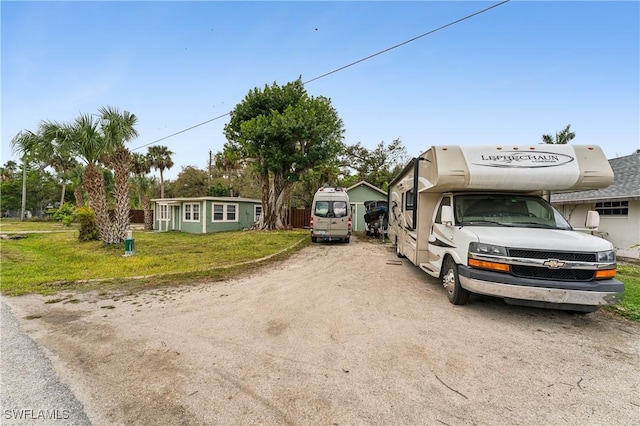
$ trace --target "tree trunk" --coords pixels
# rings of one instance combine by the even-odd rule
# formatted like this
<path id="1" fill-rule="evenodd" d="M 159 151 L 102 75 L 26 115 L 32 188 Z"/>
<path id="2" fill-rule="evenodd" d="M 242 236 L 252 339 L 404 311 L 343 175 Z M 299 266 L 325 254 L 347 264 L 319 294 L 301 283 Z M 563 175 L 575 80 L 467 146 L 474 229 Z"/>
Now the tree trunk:
<path id="1" fill-rule="evenodd" d="M 103 176 L 95 164 L 92 163 L 87 166 L 84 177 L 85 187 L 86 185 L 89 201 L 89 206 L 93 211 L 95 215 L 96 223 L 101 240 L 106 243 L 109 243 L 112 228 L 107 206 L 105 184 Z"/>
<path id="2" fill-rule="evenodd" d="M 74 196 L 76 203 L 76 207 L 80 207 L 84 206 L 84 202 L 82 185 L 77 185 L 75 189 L 74 190 Z"/>
<path id="3" fill-rule="evenodd" d="M 130 225 L 129 196 L 130 181 L 129 180 L 129 173 L 131 157 L 131 153 L 127 148 L 119 147 L 110 157 L 110 164 L 114 171 L 114 184 L 113 193 L 115 201 L 115 219 L 112 225 L 112 235 L 110 235 L 110 241 L 104 241 L 110 244 L 116 244 L 124 242 L 127 230 Z"/>
<path id="4" fill-rule="evenodd" d="M 259 225 L 259 229 L 266 230 L 281 230 L 286 228 L 286 217 L 287 203 L 293 185 L 284 178 L 282 173 L 271 173 L 261 176 L 262 186 L 262 200 L 263 210 Z"/>
<path id="5" fill-rule="evenodd" d="M 144 196 L 143 198 L 144 222 L 144 229 L 147 230 L 153 230 L 152 210 L 151 207 L 151 200 L 149 196 Z"/>
<path id="6" fill-rule="evenodd" d="M 23 159 L 23 172 L 22 189 L 21 210 L 20 221 L 24 221 L 25 214 L 26 208 L 26 191 L 27 169 L 27 164 L 26 155 Z"/>
<path id="7" fill-rule="evenodd" d="M 63 205 L 65 201 L 66 187 L 66 182 L 63 182 L 62 184 L 61 195 L 60 206 L 62 206 Z"/>
<path id="8" fill-rule="evenodd" d="M 160 173 L 160 183 L 161 197 L 159 198 L 163 199 L 164 197 L 164 184 L 163 173 L 163 169 L 159 169 Z"/>

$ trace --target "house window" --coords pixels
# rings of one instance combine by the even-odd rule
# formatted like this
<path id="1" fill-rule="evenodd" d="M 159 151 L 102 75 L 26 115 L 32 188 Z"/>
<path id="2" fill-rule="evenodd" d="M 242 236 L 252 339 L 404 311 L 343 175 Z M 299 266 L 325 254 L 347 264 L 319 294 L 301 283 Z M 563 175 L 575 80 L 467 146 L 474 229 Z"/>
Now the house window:
<path id="1" fill-rule="evenodd" d="M 220 204 L 214 204 L 213 207 L 213 213 L 214 211 L 213 217 L 213 221 L 223 221 L 224 219 L 224 205 Z"/>
<path id="2" fill-rule="evenodd" d="M 601 216 L 628 216 L 628 200 L 623 201 L 596 202 L 595 209 Z"/>
<path id="3" fill-rule="evenodd" d="M 238 222 L 238 204 L 213 204 L 213 211 L 212 222 Z"/>
<path id="4" fill-rule="evenodd" d="M 199 210 L 200 204 L 196 203 L 192 204 L 184 204 L 184 221 L 187 221 L 196 222 L 200 220 L 199 216 Z"/>
<path id="5" fill-rule="evenodd" d="M 260 205 L 255 205 L 254 208 L 254 222 L 258 222 L 259 221 L 262 214 L 262 206 Z"/>
<path id="6" fill-rule="evenodd" d="M 160 205 L 159 206 L 159 219 L 162 220 L 168 220 L 169 216 L 168 215 L 168 205 L 164 204 Z"/>

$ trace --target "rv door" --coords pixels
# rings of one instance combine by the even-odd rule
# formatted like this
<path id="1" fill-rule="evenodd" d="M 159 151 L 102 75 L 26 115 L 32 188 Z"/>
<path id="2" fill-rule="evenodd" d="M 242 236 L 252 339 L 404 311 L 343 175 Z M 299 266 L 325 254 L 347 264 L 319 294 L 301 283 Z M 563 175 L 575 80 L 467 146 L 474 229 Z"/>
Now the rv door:
<path id="1" fill-rule="evenodd" d="M 448 249 L 454 247 L 453 239 L 454 229 L 451 225 L 453 219 L 452 204 L 452 197 L 448 194 L 441 199 L 437 208 L 435 211 L 428 239 L 428 245 L 430 269 L 435 271 L 439 271 L 444 257 Z"/>

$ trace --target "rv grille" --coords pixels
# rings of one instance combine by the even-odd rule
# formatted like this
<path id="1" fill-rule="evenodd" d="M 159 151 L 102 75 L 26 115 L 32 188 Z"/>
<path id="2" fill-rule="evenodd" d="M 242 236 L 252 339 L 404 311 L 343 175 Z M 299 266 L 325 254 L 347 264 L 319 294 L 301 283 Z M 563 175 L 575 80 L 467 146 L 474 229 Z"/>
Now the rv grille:
<path id="1" fill-rule="evenodd" d="M 514 275 L 521 277 L 541 279 L 546 279 L 564 281 L 588 281 L 594 279 L 594 270 L 551 269 L 530 266 L 512 265 L 511 270 Z"/>
<path id="2" fill-rule="evenodd" d="M 596 262 L 596 254 L 588 252 L 560 252 L 542 251 L 510 248 L 508 250 L 511 257 L 542 259 L 556 259 L 566 261 Z"/>

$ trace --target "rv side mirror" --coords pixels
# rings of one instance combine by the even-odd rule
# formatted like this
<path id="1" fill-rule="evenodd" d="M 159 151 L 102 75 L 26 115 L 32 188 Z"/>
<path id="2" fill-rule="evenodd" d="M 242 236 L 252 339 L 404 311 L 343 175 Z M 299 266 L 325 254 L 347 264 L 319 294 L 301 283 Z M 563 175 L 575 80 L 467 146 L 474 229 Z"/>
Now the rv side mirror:
<path id="1" fill-rule="evenodd" d="M 585 227 L 588 228 L 597 228 L 599 225 L 599 213 L 596 211 L 588 211 L 587 213 Z"/>
<path id="2" fill-rule="evenodd" d="M 442 206 L 441 215 L 441 221 L 442 223 L 447 225 L 451 225 L 453 220 L 451 206 Z"/>

